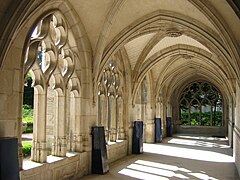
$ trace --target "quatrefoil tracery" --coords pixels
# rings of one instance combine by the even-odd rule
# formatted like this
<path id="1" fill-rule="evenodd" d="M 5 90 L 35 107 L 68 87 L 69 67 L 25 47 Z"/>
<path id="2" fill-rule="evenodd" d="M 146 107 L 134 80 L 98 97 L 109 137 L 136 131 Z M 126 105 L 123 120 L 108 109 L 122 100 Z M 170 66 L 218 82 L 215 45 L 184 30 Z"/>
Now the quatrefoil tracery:
<path id="1" fill-rule="evenodd" d="M 41 78 L 32 80 L 35 82 L 43 81 L 48 82 L 52 76 L 56 76 L 52 82 L 55 84 L 54 87 L 58 87 L 62 82 L 65 87 L 73 73 L 75 69 L 74 62 L 74 57 L 73 53 L 69 47 L 68 42 L 67 33 L 68 33 L 67 29 L 67 25 L 60 13 L 54 13 L 45 17 L 41 20 L 39 22 L 34 29 L 31 36 L 28 47 L 25 54 L 24 71 L 25 77 L 31 68 L 35 68 L 34 73 L 39 73 L 39 75 L 35 75 L 34 78 Z"/>
<path id="2" fill-rule="evenodd" d="M 122 94 L 120 86 L 121 86 L 121 82 L 119 73 L 120 73 L 116 64 L 113 60 L 110 60 L 107 67 L 104 70 L 101 79 L 98 84 L 98 95 L 100 95 L 104 94 L 107 96 L 115 96 L 116 98 L 120 97 L 119 94 L 119 93 Z"/>

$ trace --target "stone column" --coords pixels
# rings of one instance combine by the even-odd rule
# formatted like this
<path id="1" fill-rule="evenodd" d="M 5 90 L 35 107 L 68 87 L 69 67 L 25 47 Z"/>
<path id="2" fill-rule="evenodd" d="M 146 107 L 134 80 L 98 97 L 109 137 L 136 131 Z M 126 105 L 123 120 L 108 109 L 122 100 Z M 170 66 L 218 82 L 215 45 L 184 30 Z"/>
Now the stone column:
<path id="1" fill-rule="evenodd" d="M 115 142 L 117 138 L 117 129 L 116 114 L 116 99 L 114 95 L 110 95 L 110 120 L 111 121 L 110 124 L 110 141 Z"/>
<path id="2" fill-rule="evenodd" d="M 82 138 L 81 133 L 81 121 L 80 116 L 81 118 L 80 105 L 80 98 L 81 97 L 77 96 L 75 98 L 75 120 L 76 118 L 75 123 L 75 134 L 76 132 L 75 139 L 76 142 L 75 147 L 75 151 L 80 152 L 84 151 L 83 150 Z"/>
<path id="3" fill-rule="evenodd" d="M 107 102 L 106 96 L 105 94 L 101 94 L 100 97 L 100 105 L 101 103 L 100 109 L 97 110 L 100 111 L 101 115 L 100 117 L 101 119 L 101 124 L 98 124 L 104 126 L 105 134 L 105 139 L 107 143 L 108 139 L 108 122 L 107 111 L 108 113 Z"/>
<path id="4" fill-rule="evenodd" d="M 167 108 L 164 102 L 164 98 L 162 94 L 160 97 L 160 117 L 162 120 L 162 131 L 163 137 L 166 137 L 166 114 Z"/>
<path id="5" fill-rule="evenodd" d="M 168 102 L 167 105 L 167 117 L 172 117 L 172 106 L 170 102 Z"/>
<path id="6" fill-rule="evenodd" d="M 102 95 L 99 95 L 99 107 L 98 112 L 99 110 L 98 114 L 99 112 L 99 124 L 97 125 L 104 126 L 105 126 L 105 130 L 106 129 L 107 123 L 106 123 L 107 121 L 106 112 L 107 114 L 106 109 L 107 111 L 106 105 L 107 107 L 106 100 L 106 96 L 104 94 L 100 94 Z"/>
<path id="7" fill-rule="evenodd" d="M 31 160 L 37 162 L 46 162 L 47 157 L 46 146 L 46 89 L 42 90 L 39 88 L 34 87 L 34 117 L 33 136 L 33 142 L 31 156 Z"/>
<path id="8" fill-rule="evenodd" d="M 22 170 L 23 161 L 23 157 L 22 148 L 23 147 L 22 144 L 22 137 L 21 139 L 22 133 L 22 119 L 21 117 L 18 121 L 18 157 L 19 165 L 19 169 Z"/>
<path id="9" fill-rule="evenodd" d="M 55 92 L 52 88 L 53 87 L 48 87 L 47 90 L 47 95 L 46 100 L 47 98 L 46 109 L 46 148 L 47 150 L 51 150 L 52 146 L 55 127 L 55 109 L 56 105 Z"/>
<path id="10" fill-rule="evenodd" d="M 160 102 L 157 102 L 156 105 L 156 118 L 160 118 Z"/>
<path id="11" fill-rule="evenodd" d="M 236 107 L 238 103 L 237 100 L 239 92 L 236 91 L 236 94 L 232 94 L 232 95 L 229 108 L 229 114 L 230 120 L 228 126 L 228 132 L 229 144 L 233 149 L 234 151 L 234 130 L 236 123 L 236 111 L 238 112 L 237 108 Z M 238 88 L 238 87 L 239 86 L 235 87 Z"/>
<path id="12" fill-rule="evenodd" d="M 154 143 L 155 139 L 154 140 L 155 136 L 155 124 L 153 119 L 148 119 L 145 124 L 145 139 L 146 143 Z"/>
<path id="13" fill-rule="evenodd" d="M 71 146 L 70 144 L 71 150 L 71 151 L 80 152 L 82 151 L 82 144 L 80 132 L 80 113 L 79 108 L 80 110 L 80 98 L 77 93 L 72 93 L 71 97 L 70 98 L 70 131 L 73 133 L 70 133 L 70 140 Z"/>
<path id="14" fill-rule="evenodd" d="M 125 132 L 124 128 L 123 115 L 123 101 L 121 97 L 118 97 L 117 100 L 117 123 L 118 139 L 123 140 L 125 139 Z"/>
<path id="15" fill-rule="evenodd" d="M 235 115 L 235 119 L 233 127 L 233 153 L 235 158 L 235 162 L 238 172 L 240 172 L 240 149 L 239 145 L 240 139 L 240 86 L 238 82 L 236 82 L 236 96 Z"/>
<path id="16" fill-rule="evenodd" d="M 153 114 L 153 112 L 152 114 L 153 110 L 149 102 L 146 107 L 145 123 L 145 141 L 148 143 L 154 143 L 155 141 L 155 126 Z"/>
<path id="17" fill-rule="evenodd" d="M 102 124 L 102 108 L 101 95 L 103 94 L 98 94 L 98 118 L 97 125 L 101 126 Z"/>
<path id="18" fill-rule="evenodd" d="M 56 99 L 57 106 L 56 104 L 56 122 L 55 126 L 56 130 L 54 136 L 54 140 L 52 148 L 52 155 L 58 156 L 62 156 L 62 157 L 66 156 L 67 147 L 66 136 L 66 98 L 65 93 L 64 93 L 58 91 Z"/>

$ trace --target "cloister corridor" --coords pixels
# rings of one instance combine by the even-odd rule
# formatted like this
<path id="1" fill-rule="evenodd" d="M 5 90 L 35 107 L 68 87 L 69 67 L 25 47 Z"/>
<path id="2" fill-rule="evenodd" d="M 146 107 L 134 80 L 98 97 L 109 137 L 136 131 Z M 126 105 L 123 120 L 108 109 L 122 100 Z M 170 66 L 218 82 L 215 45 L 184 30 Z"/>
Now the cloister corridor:
<path id="1" fill-rule="evenodd" d="M 143 148 L 145 153 L 138 155 L 134 154 L 126 157 L 111 164 L 110 165 L 110 171 L 104 175 L 89 175 L 80 179 L 87 180 L 97 180 L 104 179 L 102 180 L 115 179 L 147 179 L 151 180 L 155 179 L 168 180 L 187 179 L 194 180 L 192 179 L 209 180 L 238 180 L 239 178 L 234 162 L 234 158 L 232 156 L 232 150 L 228 145 L 227 139 L 223 138 L 181 134 L 177 134 L 172 137 L 164 138 L 162 143 L 152 144 L 144 143 Z"/>
<path id="2" fill-rule="evenodd" d="M 129 179 L 185 179 L 240 180 L 240 27 L 240 0 L 0 0 L 0 155 L 0 180 L 28 180 Z"/>

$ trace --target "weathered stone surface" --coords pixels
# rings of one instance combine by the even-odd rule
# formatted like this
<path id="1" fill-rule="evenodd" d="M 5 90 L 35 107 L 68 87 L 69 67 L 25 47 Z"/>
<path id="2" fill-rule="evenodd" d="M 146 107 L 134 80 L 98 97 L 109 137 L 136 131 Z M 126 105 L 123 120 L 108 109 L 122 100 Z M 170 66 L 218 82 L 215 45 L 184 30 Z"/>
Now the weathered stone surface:
<path id="1" fill-rule="evenodd" d="M 107 0 L 91 0 L 87 1 L 71 0 L 32 1 L 24 0 L 1 1 L 0 15 L 0 136 L 18 137 L 20 151 L 22 144 L 22 111 L 24 84 L 27 73 L 31 74 L 33 80 L 34 94 L 34 117 L 33 148 L 32 159 L 37 163 L 31 162 L 38 167 L 26 169 L 20 172 L 22 179 L 75 179 L 91 172 L 91 126 L 104 125 L 108 149 L 109 161 L 112 162 L 131 153 L 132 145 L 133 121 L 138 120 L 144 121 L 144 142 L 154 143 L 155 118 L 162 118 L 162 136 L 166 138 L 166 117 L 171 117 L 173 132 L 198 133 L 221 136 L 228 136 L 230 145 L 233 149 L 236 164 L 240 175 L 240 150 L 238 145 L 240 141 L 240 123 L 239 52 L 240 32 L 239 7 L 231 1 L 219 1 L 176 0 L 172 1 L 160 0 L 119 0 L 115 1 Z M 190 83 L 196 81 L 206 81 L 212 84 L 222 93 L 223 101 L 223 127 L 182 127 L 179 112 L 179 99 L 184 88 Z M 24 165 L 21 152 L 19 152 L 20 167 Z M 74 156 L 68 157 L 70 151 L 74 152 Z M 51 163 L 48 159 L 51 154 L 57 156 L 52 156 Z M 47 162 L 42 164 L 36 162 Z"/>

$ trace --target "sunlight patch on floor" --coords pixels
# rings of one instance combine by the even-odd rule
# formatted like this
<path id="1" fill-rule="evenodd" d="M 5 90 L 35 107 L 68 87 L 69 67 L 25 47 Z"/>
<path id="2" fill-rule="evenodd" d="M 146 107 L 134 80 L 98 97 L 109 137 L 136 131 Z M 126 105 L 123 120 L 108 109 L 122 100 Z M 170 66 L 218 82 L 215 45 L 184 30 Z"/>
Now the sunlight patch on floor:
<path id="1" fill-rule="evenodd" d="M 181 135 L 174 135 L 178 138 L 191 139 L 201 140 L 216 141 L 216 140 L 219 141 L 225 141 L 228 139 L 226 138 L 213 137 L 199 136 L 195 136 Z"/>
<path id="2" fill-rule="evenodd" d="M 177 139 L 174 138 L 170 140 L 169 139 L 168 143 L 173 144 L 187 145 L 192 146 L 206 147 L 223 148 L 230 148 L 230 146 L 222 144 L 211 142 L 201 141 L 197 140 L 193 140 Z"/>
<path id="3" fill-rule="evenodd" d="M 175 147 L 159 144 L 143 144 L 144 152 L 148 153 L 152 153 L 157 154 L 175 157 L 177 157 L 189 159 L 205 161 L 214 162 L 227 162 L 231 163 L 234 162 L 234 158 L 231 156 L 215 152 L 202 150 L 193 149 L 180 147 Z"/>
<path id="4" fill-rule="evenodd" d="M 153 162 L 149 161 L 142 160 L 138 160 L 134 163 L 143 165 L 147 166 L 159 168 L 173 171 L 177 171 L 179 168 L 176 166 L 169 165 L 160 163 Z"/>
<path id="5" fill-rule="evenodd" d="M 137 170 L 139 171 L 148 173 L 152 174 L 159 175 L 167 177 L 172 177 L 176 174 L 173 171 L 162 169 L 151 167 L 137 164 L 133 163 L 135 164 L 132 164 L 126 167 L 129 169 Z"/>
<path id="6" fill-rule="evenodd" d="M 211 177 L 210 178 L 207 174 L 199 173 L 188 173 L 191 175 L 201 180 L 218 180 L 218 179 Z"/>
<path id="7" fill-rule="evenodd" d="M 188 179 L 192 179 L 192 177 L 202 180 L 218 180 L 217 178 L 211 177 L 204 172 L 202 171 L 195 173 L 187 169 L 179 167 L 166 164 L 159 163 L 148 161 L 142 160 L 138 160 L 133 163 L 129 165 L 125 168 L 119 171 L 118 173 L 123 175 L 132 177 L 140 179 L 167 179 L 171 178 Z"/>
<path id="8" fill-rule="evenodd" d="M 227 144 L 227 139 L 219 137 L 211 137 L 180 135 L 176 135 L 171 138 L 166 138 L 164 142 L 160 144 L 152 144 L 144 143 L 143 148 L 144 152 L 142 156 L 141 155 L 138 157 L 154 157 L 148 160 L 144 159 L 138 159 L 124 167 L 119 171 L 118 169 L 118 173 L 126 176 L 133 177 L 139 179 L 183 179 L 214 180 L 226 179 L 231 176 L 226 175 L 224 171 L 221 171 L 221 164 L 223 165 L 222 167 L 231 167 L 234 163 L 234 159 L 232 156 L 230 147 Z M 230 168 L 226 169 L 226 173 L 229 173 L 229 169 Z M 218 172 L 213 172 L 218 169 Z"/>
<path id="9" fill-rule="evenodd" d="M 139 179 L 144 179 L 159 180 L 168 180 L 170 179 L 162 176 L 160 176 L 151 174 L 138 171 L 130 169 L 125 168 L 123 169 L 117 173 L 127 176 L 128 176 Z"/>

